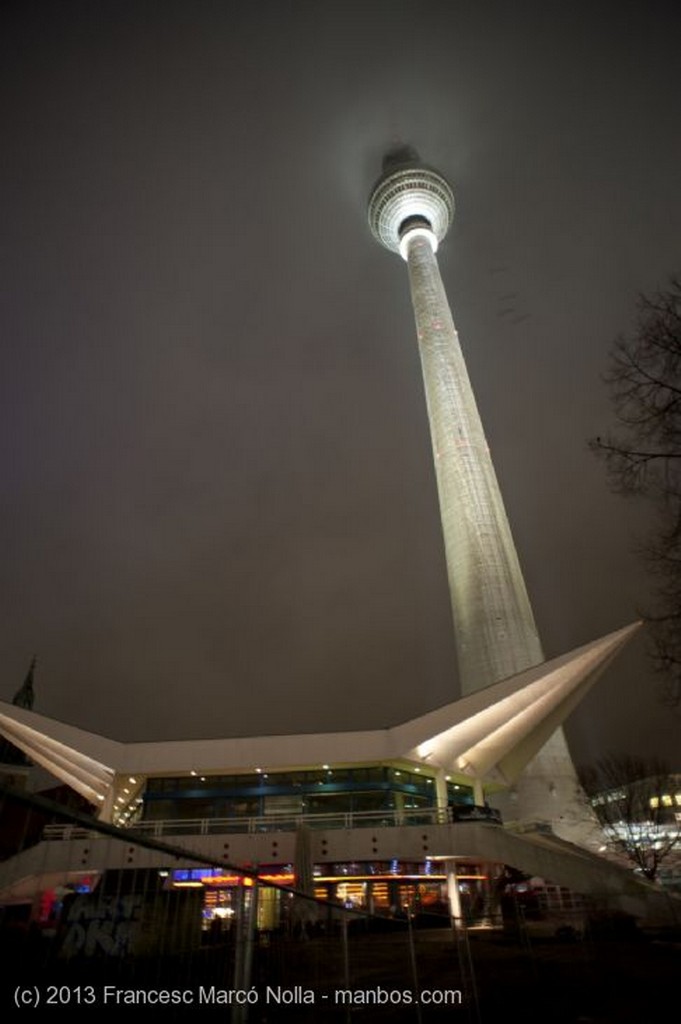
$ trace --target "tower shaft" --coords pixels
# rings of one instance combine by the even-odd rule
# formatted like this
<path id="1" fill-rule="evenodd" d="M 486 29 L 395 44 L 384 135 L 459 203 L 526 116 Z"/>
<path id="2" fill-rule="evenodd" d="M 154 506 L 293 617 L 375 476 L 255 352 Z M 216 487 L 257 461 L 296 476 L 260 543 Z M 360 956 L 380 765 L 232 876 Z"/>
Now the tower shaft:
<path id="1" fill-rule="evenodd" d="M 384 159 L 384 172 L 371 193 L 368 218 L 375 238 L 387 249 L 407 260 L 432 440 L 454 626 L 461 693 L 472 693 L 542 663 L 544 658 L 505 509 L 435 255 L 453 220 L 454 200 L 450 186 L 438 172 L 421 164 L 415 152 L 403 147 Z M 513 790 L 493 797 L 507 819 L 548 821 L 563 837 L 587 844 L 596 820 L 587 812 L 561 727 L 557 729 L 516 780 Z M 511 785 L 518 774 L 509 765 L 509 777 L 498 781 Z"/>
<path id="2" fill-rule="evenodd" d="M 461 694 L 473 692 L 545 661 L 543 652 L 497 479 L 432 243 L 426 236 L 415 233 L 408 241 L 406 254 L 431 434 L 452 609 Z M 563 730 L 560 726 L 518 779 L 512 793 L 497 793 L 493 799 L 507 821 L 517 818 L 551 820 L 554 828 L 566 838 L 587 842 L 595 826 L 585 808 Z"/>
<path id="3" fill-rule="evenodd" d="M 428 238 L 417 233 L 408 239 L 407 260 L 431 433 L 454 624 L 461 691 L 468 694 L 542 662 L 544 658 L 506 513 L 433 247 Z"/>

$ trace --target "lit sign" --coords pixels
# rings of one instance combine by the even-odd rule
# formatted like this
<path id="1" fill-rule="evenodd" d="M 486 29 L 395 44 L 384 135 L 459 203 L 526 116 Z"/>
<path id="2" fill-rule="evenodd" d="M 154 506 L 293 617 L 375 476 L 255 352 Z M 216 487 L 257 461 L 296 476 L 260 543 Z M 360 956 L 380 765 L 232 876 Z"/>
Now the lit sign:
<path id="1" fill-rule="evenodd" d="M 253 884 L 252 876 L 243 876 L 239 874 L 225 874 L 222 868 L 197 868 L 193 869 L 174 869 L 171 874 L 173 886 L 183 887 L 200 885 L 211 886 L 236 886 L 242 884 L 247 887 Z M 293 885 L 295 881 L 295 875 L 291 872 L 277 872 L 258 874 L 259 881 L 281 885 Z"/>

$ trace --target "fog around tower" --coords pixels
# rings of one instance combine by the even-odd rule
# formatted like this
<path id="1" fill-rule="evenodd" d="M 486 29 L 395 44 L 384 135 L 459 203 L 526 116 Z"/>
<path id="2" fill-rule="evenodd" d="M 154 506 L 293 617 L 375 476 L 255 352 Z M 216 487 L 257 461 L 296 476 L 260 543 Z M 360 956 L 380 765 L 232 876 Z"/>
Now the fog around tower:
<path id="1" fill-rule="evenodd" d="M 389 147 L 383 157 L 382 162 L 382 173 L 386 174 L 404 166 L 422 165 L 422 161 L 417 151 L 414 147 L 407 144 L 397 144 Z"/>
<path id="2" fill-rule="evenodd" d="M 605 433 L 613 417 L 601 378 L 612 339 L 632 326 L 637 295 L 662 285 L 679 264 L 678 6 L 601 4 L 595 11 L 556 4 L 357 3 L 227 5 L 37 2 L 4 5 L 0 37 L 5 84 L 3 183 L 7 248 L 0 356 L 0 438 L 3 478 L 0 508 L 1 696 L 10 701 L 36 652 L 35 710 L 122 739 L 375 727 L 422 713 L 457 696 L 448 593 L 418 354 L 403 261 L 377 246 L 367 226 L 367 199 L 387 154 L 409 145 L 452 184 L 458 209 L 438 255 L 547 657 L 555 656 L 634 620 L 649 586 L 633 550 L 648 511 L 608 493 L 602 468 L 586 449 L 587 437 Z M 611 748 L 675 756 L 677 724 L 659 707 L 640 641 L 605 677 L 567 727 L 579 761 Z"/>

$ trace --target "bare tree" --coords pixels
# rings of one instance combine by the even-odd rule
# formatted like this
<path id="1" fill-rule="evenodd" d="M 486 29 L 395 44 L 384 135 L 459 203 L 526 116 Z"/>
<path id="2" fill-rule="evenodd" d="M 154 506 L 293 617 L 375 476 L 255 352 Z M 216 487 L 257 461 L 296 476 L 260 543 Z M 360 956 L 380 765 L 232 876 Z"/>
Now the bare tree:
<path id="1" fill-rule="evenodd" d="M 579 769 L 580 779 L 603 830 L 609 849 L 627 858 L 648 880 L 655 880 L 662 862 L 676 850 L 681 850 L 681 802 L 681 778 L 673 774 L 665 763 L 657 759 L 647 759 L 628 755 L 608 754 L 591 765 Z"/>
<path id="2" fill-rule="evenodd" d="M 613 434 L 590 441 L 591 449 L 604 459 L 612 489 L 618 493 L 644 496 L 655 505 L 658 525 L 640 545 L 640 552 L 654 578 L 652 608 L 641 610 L 652 638 L 654 665 L 663 677 L 662 698 L 671 707 L 681 707 L 681 278 L 672 278 L 667 290 L 639 298 L 637 324 L 631 338 L 618 338 L 612 349 L 610 369 L 605 379 L 610 389 L 619 427 Z"/>

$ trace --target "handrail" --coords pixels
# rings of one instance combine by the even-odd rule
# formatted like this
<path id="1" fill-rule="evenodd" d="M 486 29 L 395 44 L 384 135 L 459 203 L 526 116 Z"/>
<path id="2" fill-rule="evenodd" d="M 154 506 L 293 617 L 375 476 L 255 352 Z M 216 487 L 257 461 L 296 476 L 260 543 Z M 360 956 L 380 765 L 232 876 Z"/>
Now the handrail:
<path id="1" fill-rule="evenodd" d="M 466 814 L 461 814 L 461 808 L 441 807 L 411 809 L 309 814 L 296 814 L 275 813 L 265 816 L 234 818 L 167 819 L 135 822 L 123 828 L 121 832 L 130 835 L 162 837 L 182 835 L 253 834 L 273 832 L 294 832 L 303 826 L 313 829 L 346 829 L 444 825 L 461 821 L 482 821 L 494 824 L 502 823 L 497 812 L 481 808 L 468 808 Z M 98 839 L 99 833 L 77 825 L 45 825 L 43 837 L 46 841 Z"/>

